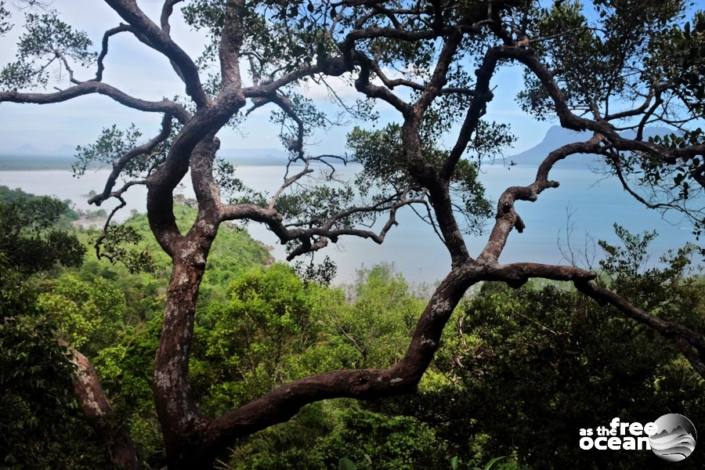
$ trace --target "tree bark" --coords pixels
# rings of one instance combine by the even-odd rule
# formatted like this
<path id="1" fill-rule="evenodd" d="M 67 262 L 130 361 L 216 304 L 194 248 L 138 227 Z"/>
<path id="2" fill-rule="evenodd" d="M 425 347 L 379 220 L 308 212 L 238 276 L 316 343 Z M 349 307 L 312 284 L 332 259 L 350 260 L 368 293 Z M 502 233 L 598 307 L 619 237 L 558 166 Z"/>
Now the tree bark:
<path id="1" fill-rule="evenodd" d="M 154 376 L 154 392 L 157 411 L 164 438 L 169 468 L 202 468 L 193 465 L 205 464 L 200 456 L 202 444 L 202 431 L 208 422 L 200 415 L 191 394 L 190 384 L 188 378 L 188 366 L 191 349 L 198 291 L 204 272 L 210 240 L 202 244 L 187 238 L 180 242 L 176 252 L 168 291 L 160 343 L 156 356 Z"/>
<path id="2" fill-rule="evenodd" d="M 135 448 L 127 430 L 114 421 L 113 411 L 94 368 L 89 359 L 77 350 L 69 347 L 72 362 L 76 368 L 74 379 L 74 393 L 85 415 L 98 434 L 110 443 L 109 450 L 110 461 L 118 468 L 133 470 L 139 468 L 139 459 Z"/>

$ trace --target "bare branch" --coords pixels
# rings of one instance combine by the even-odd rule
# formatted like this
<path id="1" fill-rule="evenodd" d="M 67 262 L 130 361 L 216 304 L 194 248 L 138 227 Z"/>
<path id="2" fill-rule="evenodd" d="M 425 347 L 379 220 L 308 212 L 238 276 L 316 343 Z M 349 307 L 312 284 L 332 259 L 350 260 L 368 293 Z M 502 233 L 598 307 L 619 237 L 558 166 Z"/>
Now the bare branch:
<path id="1" fill-rule="evenodd" d="M 549 173 L 554 165 L 559 161 L 571 155 L 578 153 L 597 153 L 600 148 L 601 137 L 597 135 L 585 142 L 568 144 L 555 150 L 548 155 L 540 165 L 534 182 L 527 186 L 516 186 L 507 188 L 500 197 L 498 203 L 495 223 L 486 245 L 478 259 L 484 262 L 496 262 L 500 255 L 513 228 L 517 228 L 520 233 L 524 230 L 524 223 L 515 211 L 514 204 L 516 200 L 535 201 L 540 193 L 547 188 L 555 188 L 559 186 L 559 182 L 548 180 Z"/>
<path id="2" fill-rule="evenodd" d="M 282 184 L 275 192 L 270 199 L 268 205 L 268 209 L 274 209 L 277 202 L 282 193 L 289 187 L 298 181 L 305 176 L 314 172 L 314 170 L 309 167 L 309 162 L 307 159 L 304 168 L 299 172 L 293 175 L 289 176 L 285 176 L 284 180 Z"/>
<path id="3" fill-rule="evenodd" d="M 435 67 L 430 79 L 420 97 L 413 105 L 414 111 L 419 117 L 423 114 L 431 103 L 436 98 L 447 81 L 447 74 L 453 59 L 462 39 L 462 34 L 458 31 L 453 31 L 449 36 L 444 43 Z"/>
<path id="4" fill-rule="evenodd" d="M 378 244 L 382 244 L 388 232 L 396 223 L 396 211 L 401 207 L 413 204 L 421 204 L 426 201 L 419 199 L 407 199 L 404 194 L 399 194 L 368 206 L 355 206 L 341 211 L 324 220 L 314 220 L 297 224 L 300 227 L 292 227 L 284 224 L 282 215 L 272 206 L 265 208 L 252 204 L 223 205 L 221 209 L 220 220 L 238 220 L 247 219 L 266 224 L 271 231 L 275 233 L 282 243 L 297 240 L 305 245 L 305 249 L 300 249 L 289 255 L 288 260 L 300 255 L 326 247 L 323 239 L 329 239 L 335 243 L 340 236 L 353 236 L 372 240 Z M 374 213 L 389 212 L 389 219 L 379 232 L 367 229 L 337 226 L 338 223 L 356 214 L 363 213 Z M 318 237 L 318 244 L 310 244 L 314 237 Z"/>
<path id="5" fill-rule="evenodd" d="M 102 41 L 101 51 L 97 59 L 97 69 L 95 79 L 95 81 L 101 82 L 102 80 L 104 69 L 104 60 L 107 55 L 109 46 L 109 39 L 113 36 L 122 32 L 126 32 L 131 31 L 130 27 L 121 23 L 120 25 L 114 28 L 108 30 L 104 33 Z"/>
<path id="6" fill-rule="evenodd" d="M 199 107 L 206 106 L 209 101 L 203 89 L 199 75 L 198 68 L 188 54 L 172 40 L 168 33 L 155 24 L 138 6 L 135 0 L 105 0 L 127 23 L 133 27 L 133 32 L 140 41 L 165 55 L 173 64 L 176 72 L 184 81 L 187 93 Z"/>
<path id="7" fill-rule="evenodd" d="M 100 235 L 96 240 L 94 244 L 97 259 L 104 257 L 113 262 L 117 261 L 112 257 L 101 252 L 101 249 L 105 240 L 111 223 L 116 214 L 122 209 L 127 206 L 127 204 L 123 197 L 124 193 L 133 186 L 140 185 L 146 185 L 146 180 L 134 180 L 126 183 L 119 189 L 110 193 L 110 197 L 119 201 L 118 205 L 112 209 L 105 221 Z"/>
<path id="8" fill-rule="evenodd" d="M 572 266 L 555 265 L 536 263 L 514 263 L 505 265 L 499 264 L 494 264 L 486 266 L 482 271 L 484 280 L 502 281 L 508 284 L 512 287 L 517 288 L 523 285 L 531 278 L 541 278 L 562 281 L 585 281 L 594 279 L 597 274 Z"/>
<path id="9" fill-rule="evenodd" d="M 324 59 L 320 59 L 318 63 L 301 67 L 282 76 L 268 81 L 264 81 L 256 85 L 246 87 L 242 89 L 243 95 L 248 98 L 265 97 L 269 96 L 280 89 L 305 77 L 312 76 L 321 73 L 331 76 L 339 76 L 352 70 L 352 64 L 346 62 L 343 57 L 332 57 Z"/>
<path id="10" fill-rule="evenodd" d="M 374 66 L 373 61 L 363 54 L 358 52 L 354 55 L 358 60 L 361 66 L 361 70 L 355 82 L 356 89 L 371 98 L 376 98 L 381 99 L 394 107 L 404 116 L 408 116 L 412 111 L 412 106 L 405 102 L 386 87 L 373 85 L 370 81 L 370 76 Z"/>
<path id="11" fill-rule="evenodd" d="M 169 21 L 174 9 L 175 5 L 183 1 L 184 0 L 165 0 L 162 9 L 160 17 L 160 24 L 163 31 L 168 35 L 170 35 L 170 25 Z"/>
<path id="12" fill-rule="evenodd" d="M 409 79 L 401 78 L 390 79 L 376 63 L 372 62 L 369 64 L 375 74 L 386 87 L 392 90 L 399 86 L 407 87 L 416 91 L 426 91 L 427 85 L 415 82 Z M 461 87 L 444 87 L 437 92 L 442 95 L 448 95 L 453 94 L 473 96 L 474 92 L 473 89 Z"/>
<path id="13" fill-rule="evenodd" d="M 241 80 L 239 68 L 239 62 L 240 50 L 243 40 L 241 20 L 242 10 L 244 4 L 244 0 L 228 0 L 225 7 L 225 15 L 223 31 L 219 47 L 219 55 L 221 71 L 221 76 L 224 87 L 228 87 L 241 88 Z"/>
<path id="14" fill-rule="evenodd" d="M 445 162 L 441 175 L 444 179 L 449 179 L 452 175 L 458 162 L 465 151 L 472 135 L 476 131 L 480 118 L 486 113 L 486 105 L 492 98 L 492 94 L 489 87 L 491 79 L 494 73 L 499 57 L 495 48 L 491 48 L 485 55 L 482 63 L 476 72 L 477 77 L 472 100 L 458 134 L 458 137 Z"/>
<path id="15" fill-rule="evenodd" d="M 110 85 L 94 80 L 90 80 L 57 92 L 49 93 L 27 93 L 12 91 L 0 92 L 0 102 L 47 104 L 63 102 L 74 98 L 91 94 L 98 94 L 106 96 L 125 106 L 142 111 L 170 114 L 182 122 L 188 120 L 189 114 L 182 106 L 172 101 L 165 99 L 161 101 L 148 101 L 133 97 Z"/>

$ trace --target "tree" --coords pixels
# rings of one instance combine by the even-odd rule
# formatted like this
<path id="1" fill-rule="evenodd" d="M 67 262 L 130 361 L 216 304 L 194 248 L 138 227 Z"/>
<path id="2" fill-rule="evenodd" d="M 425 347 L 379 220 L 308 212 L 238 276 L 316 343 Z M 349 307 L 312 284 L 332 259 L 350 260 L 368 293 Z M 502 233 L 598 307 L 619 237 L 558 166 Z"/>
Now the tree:
<path id="1" fill-rule="evenodd" d="M 298 1 L 191 0 L 181 10 L 187 22 L 208 36 L 201 59 L 193 60 L 170 34 L 170 19 L 181 0 L 165 0 L 157 23 L 132 0 L 105 0 L 124 22 L 105 32 L 96 54 L 87 35 L 60 20 L 55 12 L 27 13 L 16 60 L 2 69 L 0 102 L 49 104 L 97 93 L 139 111 L 163 114 L 161 132 L 143 144 L 136 129 L 107 128 L 95 144 L 80 148 L 76 169 L 80 173 L 90 161 L 111 162 L 113 170 L 103 190 L 90 201 L 98 205 L 113 197 L 124 207 L 123 193 L 136 184 L 146 184 L 148 217 L 153 234 L 173 262 L 154 374 L 155 399 L 170 468 L 207 466 L 235 440 L 290 418 L 305 404 L 333 397 L 376 398 L 413 392 L 439 346 L 443 328 L 465 292 L 476 283 L 493 279 L 517 288 L 533 277 L 573 282 L 579 291 L 672 339 L 695 368 L 705 376 L 705 340 L 702 335 L 676 322 L 655 317 L 596 281 L 596 273 L 578 267 L 527 262 L 503 264 L 498 261 L 511 232 L 525 227 L 515 207 L 516 201 L 535 201 L 542 191 L 559 186 L 548 176 L 558 160 L 591 152 L 604 156 L 614 174 L 637 199 L 653 208 L 679 210 L 693 219 L 696 232 L 703 226 L 702 212 L 692 205 L 705 183 L 704 145 L 697 120 L 702 117 L 704 16 L 684 17 L 687 5 L 680 1 L 595 0 L 595 14 L 588 14 L 576 3 L 558 2 L 548 8 L 525 0 L 480 0 L 408 2 L 366 0 Z M 200 412 L 189 383 L 189 363 L 200 282 L 219 226 L 228 220 L 263 223 L 289 248 L 289 259 L 312 253 L 345 236 L 364 237 L 380 244 L 396 224 L 395 213 L 404 206 L 414 207 L 435 229 L 453 261 L 419 318 L 405 355 L 391 367 L 331 371 L 293 381 L 213 418 Z M 508 188 L 500 198 L 486 246 L 472 257 L 462 230 L 479 230 L 479 221 L 490 213 L 476 170 L 483 158 L 496 155 L 512 140 L 507 126 L 482 119 L 493 96 L 491 81 L 497 69 L 514 63 L 526 70 L 526 88 L 520 102 L 538 118 L 556 116 L 564 128 L 593 132 L 593 138 L 554 149 L 542 162 L 532 183 Z M 352 185 L 309 186 L 298 190 L 316 165 L 329 165 L 334 156 L 310 156 L 304 143 L 315 127 L 329 123 L 326 117 L 296 91 L 302 83 L 342 76 L 349 78 L 364 101 L 344 109 L 356 116 L 370 116 L 370 103 L 383 103 L 398 111 L 400 122 L 377 129 L 360 128 L 350 134 L 349 145 L 354 160 L 362 164 L 361 177 Z M 246 119 L 250 110 L 270 105 L 290 160 L 282 185 L 267 196 L 248 191 L 229 166 L 215 160 L 220 129 Z M 116 34 L 128 34 L 167 58 L 185 88 L 186 98 L 147 102 L 103 81 L 109 43 Z M 186 232 L 178 229 L 174 215 L 174 190 L 189 171 L 198 206 L 198 218 Z M 49 67 L 55 62 L 68 71 L 69 85 L 55 92 L 31 91 L 49 84 Z M 656 123 L 672 127 L 674 134 L 658 139 L 645 138 L 645 128 Z M 95 77 L 79 81 L 79 70 L 95 66 Z M 657 190 L 655 200 L 640 194 L 638 187 Z M 456 137 L 449 149 L 443 144 L 452 134 Z M 368 227 L 384 214 L 375 231 Z"/>

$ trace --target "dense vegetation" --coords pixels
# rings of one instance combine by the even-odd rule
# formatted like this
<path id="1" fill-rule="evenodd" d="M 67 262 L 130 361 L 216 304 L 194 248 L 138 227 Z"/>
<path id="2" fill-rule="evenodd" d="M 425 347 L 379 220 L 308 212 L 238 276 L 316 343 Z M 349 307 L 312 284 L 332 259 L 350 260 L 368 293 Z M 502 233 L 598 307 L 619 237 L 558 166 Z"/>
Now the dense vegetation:
<path id="1" fill-rule="evenodd" d="M 224 468 L 496 468 L 661 468 L 652 453 L 586 453 L 577 448 L 577 428 L 607 422 L 615 415 L 646 422 L 668 411 L 684 413 L 696 422 L 705 422 L 705 384 L 670 344 L 648 328 L 629 321 L 571 291 L 548 284 L 529 284 L 517 290 L 488 282 L 460 303 L 434 365 L 423 377 L 418 396 L 365 402 L 341 399 L 310 404 L 291 421 L 256 434 L 234 446 L 228 460 L 217 463 Z M 106 444 L 92 433 L 73 397 L 66 343 L 91 357 L 116 410 L 116 421 L 128 429 L 147 468 L 160 468 L 165 458 L 157 419 L 152 405 L 151 370 L 158 342 L 168 264 L 147 235 L 128 249 L 153 254 L 152 272 L 133 272 L 118 261 L 96 260 L 89 243 L 99 234 L 70 227 L 75 214 L 62 202 L 2 189 L 0 205 L 2 277 L 0 339 L 0 468 L 107 468 Z M 280 383 L 333 368 L 386 366 L 402 355 L 417 314 L 424 303 L 401 277 L 382 265 L 360 274 L 359 282 L 345 290 L 301 279 L 288 265 L 273 263 L 266 249 L 232 226 L 220 232 L 210 259 L 204 283 L 190 373 L 195 393 L 207 413 L 218 413 L 256 397 Z M 693 274 L 688 247 L 665 258 L 659 269 L 642 266 L 649 238 L 621 232 L 623 247 L 604 245 L 608 255 L 602 263 L 603 282 L 633 297 L 659 315 L 702 329 L 705 317 L 702 280 Z M 135 215 L 126 224 L 140 236 L 149 233 L 145 216 Z M 705 453 L 699 448 L 680 468 L 700 468 L 705 462 Z M 181 224 L 194 216 L 194 210 L 184 205 L 177 210 Z M 51 244 L 61 239 L 61 251 Z"/>

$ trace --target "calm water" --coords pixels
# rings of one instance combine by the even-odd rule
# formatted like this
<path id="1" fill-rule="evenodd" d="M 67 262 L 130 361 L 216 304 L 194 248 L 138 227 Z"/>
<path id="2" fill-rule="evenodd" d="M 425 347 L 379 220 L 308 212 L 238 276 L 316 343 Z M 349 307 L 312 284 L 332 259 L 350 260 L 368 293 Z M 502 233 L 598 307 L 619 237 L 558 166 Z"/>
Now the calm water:
<path id="1" fill-rule="evenodd" d="M 579 251 L 594 251 L 599 257 L 600 251 L 596 246 L 597 239 L 615 240 L 611 224 L 618 222 L 633 231 L 657 230 L 660 235 L 652 246 L 652 261 L 667 249 L 678 247 L 691 238 L 690 228 L 680 215 L 668 214 L 664 217 L 641 206 L 623 192 L 617 181 L 604 179 L 586 170 L 557 168 L 551 176 L 562 183 L 560 188 L 545 191 L 536 203 L 518 203 L 518 209 L 527 227 L 523 234 L 513 232 L 501 259 L 505 262 L 528 261 L 552 263 L 565 262 L 559 249 L 559 234 L 564 239 L 569 212 L 573 226 L 572 245 Z M 338 263 L 337 283 L 346 283 L 355 279 L 357 269 L 387 262 L 414 283 L 431 283 L 443 277 L 449 266 L 449 256 L 431 228 L 406 209 L 398 215 L 399 226 L 393 228 L 381 246 L 370 241 L 346 238 L 320 252 L 319 256 L 327 254 Z M 81 209 L 89 208 L 86 202 L 89 191 L 101 189 L 109 171 L 102 169 L 75 180 L 69 171 L 0 171 L 0 184 L 35 194 L 52 195 L 62 199 L 70 199 Z M 534 168 L 518 167 L 485 166 L 482 179 L 493 202 L 506 186 L 530 183 L 533 179 Z M 236 173 L 251 187 L 260 190 L 271 190 L 281 184 L 282 168 L 270 166 L 241 166 Z M 263 226 L 251 223 L 248 228 L 253 237 L 275 248 L 273 254 L 282 260 L 284 251 L 272 234 Z M 129 206 L 122 211 L 121 219 L 129 216 L 130 210 L 144 211 L 146 190 L 136 186 L 125 196 Z M 470 250 L 476 254 L 484 245 L 485 238 L 473 236 L 467 238 Z M 192 196 L 191 188 L 183 186 L 180 191 L 187 196 Z M 344 174 L 351 175 L 354 170 L 346 169 Z M 109 210 L 112 205 L 106 204 L 104 209 Z"/>

